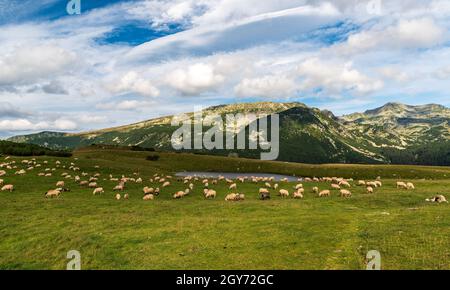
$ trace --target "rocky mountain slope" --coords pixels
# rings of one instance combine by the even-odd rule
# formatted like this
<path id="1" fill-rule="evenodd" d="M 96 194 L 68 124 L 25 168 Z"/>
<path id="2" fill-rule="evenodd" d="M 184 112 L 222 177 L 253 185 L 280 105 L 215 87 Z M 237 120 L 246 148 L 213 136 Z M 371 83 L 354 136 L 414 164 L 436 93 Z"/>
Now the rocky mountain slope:
<path id="1" fill-rule="evenodd" d="M 420 154 L 433 151 L 433 158 L 444 160 L 448 157 L 450 163 L 450 156 L 444 156 L 450 143 L 450 109 L 439 105 L 410 106 L 396 103 L 391 103 L 379 108 L 336 118 L 331 112 L 308 107 L 300 103 L 266 103 L 237 104 L 217 106 L 206 109 L 204 114 L 217 114 L 221 115 L 243 113 L 267 114 L 276 113 L 280 114 L 280 151 L 279 160 L 296 162 L 317 163 L 420 163 Z M 171 126 L 172 115 L 161 118 L 149 120 L 130 125 L 90 132 L 75 134 L 48 132 L 9 138 L 10 141 L 37 144 L 56 149 L 73 148 L 95 144 L 113 144 L 123 146 L 137 146 L 162 150 L 173 150 L 170 142 L 172 134 L 177 128 Z M 259 157 L 260 150 L 216 150 L 212 151 L 198 150 L 197 153 L 226 155 L 230 153 L 237 153 L 243 157 Z"/>

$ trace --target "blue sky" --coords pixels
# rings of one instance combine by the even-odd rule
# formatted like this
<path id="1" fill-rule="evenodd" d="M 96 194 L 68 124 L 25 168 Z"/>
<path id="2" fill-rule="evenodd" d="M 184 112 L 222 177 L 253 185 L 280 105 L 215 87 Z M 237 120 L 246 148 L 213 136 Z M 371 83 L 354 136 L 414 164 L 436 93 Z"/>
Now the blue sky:
<path id="1" fill-rule="evenodd" d="M 308 105 L 330 110 L 339 115 L 374 108 L 388 102 L 401 102 L 411 104 L 437 103 L 450 106 L 450 41 L 448 33 L 450 26 L 450 2 L 446 0 L 419 1 L 415 0 L 385 1 L 381 0 L 264 0 L 131 0 L 125 1 L 81 0 L 81 15 L 68 15 L 66 9 L 69 0 L 0 0 L 0 130 L 0 137 L 46 130 L 75 132 L 131 123 L 163 115 L 191 111 L 196 107 L 238 102 L 269 101 L 300 101 Z"/>

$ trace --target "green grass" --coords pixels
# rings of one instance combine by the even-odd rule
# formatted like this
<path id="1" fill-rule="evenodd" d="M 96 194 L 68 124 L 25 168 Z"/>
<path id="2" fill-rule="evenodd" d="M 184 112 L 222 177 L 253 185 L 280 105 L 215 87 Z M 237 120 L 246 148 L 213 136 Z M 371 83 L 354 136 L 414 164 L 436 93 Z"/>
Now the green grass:
<path id="1" fill-rule="evenodd" d="M 17 187 L 13 193 L 0 192 L 0 269 L 65 269 L 67 252 L 73 249 L 81 251 L 82 269 L 365 269 L 365 253 L 373 249 L 381 252 L 383 269 L 450 269 L 450 208 L 448 204 L 438 205 L 425 203 L 424 199 L 440 192 L 450 197 L 450 168 L 440 167 L 325 165 L 316 166 L 170 153 L 160 153 L 160 161 L 146 161 L 147 152 L 133 152 L 121 150 L 96 151 L 87 149 L 78 151 L 71 159 L 37 157 L 38 162 L 46 159 L 53 166 L 55 160 L 61 160 L 64 165 L 74 161 L 85 172 L 102 174 L 98 183 L 106 189 L 105 195 L 93 196 L 91 190 L 81 188 L 72 181 L 66 181 L 71 190 L 58 199 L 44 199 L 44 192 L 54 187 L 64 169 L 58 169 L 53 177 L 37 177 L 38 169 L 29 172 L 24 176 L 15 176 L 11 170 L 3 179 Z M 309 192 L 314 185 L 324 189 L 329 186 L 322 183 L 304 183 L 307 193 L 303 200 L 282 199 L 274 195 L 272 200 L 263 202 L 257 199 L 258 185 L 248 183 L 238 184 L 239 191 L 246 194 L 246 200 L 238 203 L 225 202 L 224 198 L 228 190 L 224 182 L 213 188 L 219 192 L 216 200 L 204 200 L 201 194 L 201 184 L 197 183 L 193 194 L 181 200 L 171 200 L 171 194 L 186 187 L 177 181 L 152 202 L 142 202 L 142 186 L 151 185 L 147 180 L 155 173 L 173 173 L 181 170 L 240 172 L 266 172 L 313 176 L 333 175 L 360 178 L 383 176 L 383 187 L 373 195 L 366 195 L 363 188 L 354 187 L 352 199 L 341 199 L 335 194 L 332 198 L 319 199 Z M 115 201 L 111 190 L 115 183 L 108 180 L 108 175 L 130 175 L 138 171 L 145 184 L 129 184 L 126 191 L 132 197 L 127 201 Z M 407 177 L 416 184 L 416 191 L 396 190 L 394 174 Z M 292 191 L 293 183 L 280 186 Z"/>

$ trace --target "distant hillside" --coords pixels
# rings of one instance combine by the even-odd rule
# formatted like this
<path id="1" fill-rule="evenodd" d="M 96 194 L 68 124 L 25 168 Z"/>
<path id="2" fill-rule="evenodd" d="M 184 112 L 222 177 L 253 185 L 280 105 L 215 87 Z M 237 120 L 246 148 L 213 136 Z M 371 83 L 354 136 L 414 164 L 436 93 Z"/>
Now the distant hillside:
<path id="1" fill-rule="evenodd" d="M 0 155 L 24 156 L 38 156 L 45 155 L 49 156 L 68 157 L 72 156 L 71 152 L 63 151 L 57 151 L 34 144 L 16 143 L 8 141 L 0 141 Z"/>
<path id="2" fill-rule="evenodd" d="M 410 106 L 396 103 L 389 103 L 382 107 L 362 113 L 357 113 L 341 117 L 337 117 L 331 112 L 308 107 L 301 103 L 264 103 L 235 104 L 211 107 L 205 110 L 209 113 L 224 115 L 228 113 L 254 113 L 265 114 L 278 113 L 280 117 L 280 161 L 311 163 L 388 163 L 411 164 L 450 165 L 450 109 L 439 105 Z M 173 150 L 170 141 L 172 133 L 178 128 L 170 126 L 172 115 L 124 126 L 77 134 L 47 132 L 10 138 L 11 141 L 36 144 L 55 149 L 77 148 L 94 144 L 110 144 L 124 146 L 137 146 L 169 151 Z M 259 150 L 228 150 L 204 151 L 200 150 L 196 153 L 224 155 L 235 153 L 242 157 L 259 158 Z"/>

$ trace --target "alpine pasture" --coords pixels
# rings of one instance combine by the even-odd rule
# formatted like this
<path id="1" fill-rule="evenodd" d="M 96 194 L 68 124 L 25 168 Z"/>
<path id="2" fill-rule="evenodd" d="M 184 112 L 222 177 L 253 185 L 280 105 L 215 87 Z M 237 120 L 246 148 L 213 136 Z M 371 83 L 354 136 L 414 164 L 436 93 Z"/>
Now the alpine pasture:
<path id="1" fill-rule="evenodd" d="M 374 249 L 381 253 L 382 269 L 450 269 L 450 205 L 445 202 L 427 202 L 439 194 L 450 198 L 450 167 L 367 165 L 310 165 L 186 154 L 152 152 L 157 158 L 147 158 L 151 153 L 114 149 L 86 148 L 75 151 L 72 158 L 50 157 L 0 157 L 2 186 L 13 185 L 13 191 L 0 191 L 0 269 L 66 269 L 67 251 L 74 250 L 81 252 L 81 269 L 365 269 L 367 252 Z M 218 180 L 199 178 L 186 181 L 174 174 L 183 171 L 207 171 L 244 173 L 248 172 L 282 174 L 310 179 L 294 182 L 266 180 Z M 160 193 L 144 200 L 144 187 L 158 189 Z M 270 199 L 260 200 L 260 190 L 266 188 L 270 194 Z M 397 182 L 412 183 L 414 188 L 397 188 Z M 366 185 L 358 185 L 359 181 L 369 182 L 374 193 L 369 193 Z M 95 182 L 95 187 L 79 185 L 82 181 Z M 123 190 L 112 191 L 125 178 Z M 319 197 L 319 192 L 330 190 L 330 196 Z M 330 185 L 340 183 L 342 191 Z M 224 200 L 232 193 L 238 193 L 228 201 Z M 177 199 L 174 194 L 189 192 Z M 346 179 L 323 180 L 323 177 Z M 170 185 L 162 186 L 161 178 Z"/>

